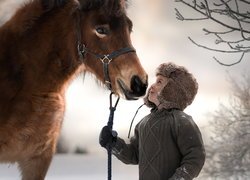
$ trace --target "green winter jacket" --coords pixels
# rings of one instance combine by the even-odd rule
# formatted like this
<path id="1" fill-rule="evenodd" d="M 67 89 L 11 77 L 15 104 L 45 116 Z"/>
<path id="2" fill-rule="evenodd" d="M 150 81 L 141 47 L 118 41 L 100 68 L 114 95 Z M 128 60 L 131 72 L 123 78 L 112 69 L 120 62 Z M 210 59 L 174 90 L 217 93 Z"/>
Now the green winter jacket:
<path id="1" fill-rule="evenodd" d="M 190 180 L 197 177 L 203 166 L 205 159 L 205 151 L 200 131 L 194 121 L 193 121 L 191 116 L 189 116 L 182 111 L 175 109 L 163 109 L 160 110 L 156 109 L 151 111 L 151 113 L 142 119 L 135 127 L 134 136 L 130 139 L 130 143 L 126 144 L 124 140 L 118 137 L 115 147 L 113 149 L 113 154 L 122 161 L 127 164 L 139 164 L 139 180 Z"/>

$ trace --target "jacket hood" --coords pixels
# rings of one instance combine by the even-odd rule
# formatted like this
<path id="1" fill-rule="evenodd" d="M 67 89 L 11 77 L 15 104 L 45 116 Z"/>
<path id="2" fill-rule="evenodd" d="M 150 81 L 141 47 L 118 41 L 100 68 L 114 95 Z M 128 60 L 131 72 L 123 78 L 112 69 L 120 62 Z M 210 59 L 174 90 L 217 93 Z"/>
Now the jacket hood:
<path id="1" fill-rule="evenodd" d="M 178 66 L 173 63 L 164 63 L 160 65 L 159 66 L 156 71 L 156 76 L 159 75 L 169 78 L 169 80 L 167 84 L 158 95 L 158 99 L 160 103 L 160 106 L 166 109 L 175 108 L 182 110 L 183 110 L 189 105 L 192 103 L 197 93 L 198 89 L 198 84 L 196 80 L 191 73 L 189 73 L 187 69 L 181 66 Z M 144 98 L 144 104 L 151 108 L 156 108 L 155 104 L 149 101 L 148 97 L 150 88 L 149 88 L 145 97 Z"/>

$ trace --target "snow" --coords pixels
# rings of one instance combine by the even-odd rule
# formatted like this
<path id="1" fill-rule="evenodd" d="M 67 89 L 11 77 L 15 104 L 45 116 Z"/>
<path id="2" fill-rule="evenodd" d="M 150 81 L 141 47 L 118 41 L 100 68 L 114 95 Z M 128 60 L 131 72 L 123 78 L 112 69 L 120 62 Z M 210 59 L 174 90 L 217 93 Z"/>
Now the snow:
<path id="1" fill-rule="evenodd" d="M 55 155 L 45 180 L 103 180 L 107 179 L 107 157 L 104 155 L 99 155 L 92 154 L 88 155 Z M 138 166 L 134 165 L 128 165 L 124 164 L 118 160 L 112 155 L 112 179 L 117 180 L 115 179 L 123 180 L 134 179 L 138 179 Z M 20 174 L 17 168 L 16 164 L 0 164 L 0 180 L 21 180 Z"/>

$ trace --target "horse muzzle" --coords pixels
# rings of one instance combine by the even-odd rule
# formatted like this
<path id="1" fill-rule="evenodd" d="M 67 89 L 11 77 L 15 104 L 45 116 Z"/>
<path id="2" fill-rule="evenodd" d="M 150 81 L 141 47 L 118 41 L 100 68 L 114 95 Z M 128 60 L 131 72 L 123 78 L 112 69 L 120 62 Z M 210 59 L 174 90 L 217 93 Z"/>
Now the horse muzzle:
<path id="1" fill-rule="evenodd" d="M 135 75 L 136 76 L 131 77 L 130 88 L 127 87 L 124 82 L 120 79 L 117 81 L 120 88 L 122 92 L 127 100 L 136 100 L 140 97 L 144 95 L 145 95 L 148 84 L 147 80 L 144 84 L 142 81 L 139 77 Z"/>

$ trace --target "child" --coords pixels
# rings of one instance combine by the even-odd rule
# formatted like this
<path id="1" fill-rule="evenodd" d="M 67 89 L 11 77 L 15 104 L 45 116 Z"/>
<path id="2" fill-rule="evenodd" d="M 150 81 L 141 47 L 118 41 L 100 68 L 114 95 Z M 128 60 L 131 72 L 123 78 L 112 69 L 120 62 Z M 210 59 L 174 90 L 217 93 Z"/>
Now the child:
<path id="1" fill-rule="evenodd" d="M 194 77 L 184 67 L 178 66 L 172 63 L 164 63 L 157 68 L 156 75 L 156 81 L 148 90 L 147 94 L 144 99 L 145 104 L 151 108 L 151 113 L 143 118 L 135 127 L 134 136 L 130 138 L 130 143 L 126 144 L 124 140 L 116 136 L 106 127 L 103 128 L 100 134 L 100 142 L 101 146 L 106 147 L 110 139 L 113 141 L 114 145 L 112 152 L 118 159 L 127 164 L 139 164 L 139 180 L 191 180 L 199 175 L 205 160 L 205 151 L 200 130 L 192 119 L 192 117 L 184 113 L 183 110 L 192 103 L 198 89 L 198 85 Z"/>

